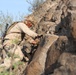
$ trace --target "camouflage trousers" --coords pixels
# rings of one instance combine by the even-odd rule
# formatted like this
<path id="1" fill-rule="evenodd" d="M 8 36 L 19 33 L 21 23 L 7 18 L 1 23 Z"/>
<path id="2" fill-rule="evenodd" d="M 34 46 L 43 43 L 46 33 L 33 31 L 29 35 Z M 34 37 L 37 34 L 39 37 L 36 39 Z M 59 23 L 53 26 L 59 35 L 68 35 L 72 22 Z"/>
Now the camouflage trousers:
<path id="1" fill-rule="evenodd" d="M 22 60 L 23 58 L 23 54 L 20 47 L 18 45 L 14 44 L 11 45 L 10 46 L 8 45 L 4 46 L 4 49 L 5 53 L 6 53 L 4 58 L 9 58 L 10 57 L 17 60 L 14 61 Z"/>
<path id="2" fill-rule="evenodd" d="M 22 52 L 20 47 L 17 45 L 13 44 L 9 46 L 8 45 L 4 46 L 3 52 L 4 50 L 3 54 L 5 57 L 4 56 L 3 61 L 4 62 L 0 63 L 0 67 L 5 67 L 6 69 L 10 68 L 12 62 L 12 65 L 17 62 L 23 59 L 23 55 L 24 56 Z"/>

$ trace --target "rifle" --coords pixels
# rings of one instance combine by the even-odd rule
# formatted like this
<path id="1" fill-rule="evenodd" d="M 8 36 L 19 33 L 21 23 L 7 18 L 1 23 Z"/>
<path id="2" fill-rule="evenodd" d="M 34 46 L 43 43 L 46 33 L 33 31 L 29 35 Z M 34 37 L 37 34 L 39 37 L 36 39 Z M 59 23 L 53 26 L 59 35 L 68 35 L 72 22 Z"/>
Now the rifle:
<path id="1" fill-rule="evenodd" d="M 6 24 L 4 34 L 3 32 L 2 40 L 1 45 L 2 43 L 2 50 L 1 48 L 2 52 L 2 56 L 3 62 L 6 55 L 6 51 L 4 50 L 3 41 L 4 43 L 4 38 L 6 35 L 6 34 L 9 24 Z"/>
<path id="2" fill-rule="evenodd" d="M 7 30 L 9 25 L 10 24 L 6 23 L 5 30 L 2 37 L 2 45 L 4 41 L 4 38 L 6 35 Z"/>

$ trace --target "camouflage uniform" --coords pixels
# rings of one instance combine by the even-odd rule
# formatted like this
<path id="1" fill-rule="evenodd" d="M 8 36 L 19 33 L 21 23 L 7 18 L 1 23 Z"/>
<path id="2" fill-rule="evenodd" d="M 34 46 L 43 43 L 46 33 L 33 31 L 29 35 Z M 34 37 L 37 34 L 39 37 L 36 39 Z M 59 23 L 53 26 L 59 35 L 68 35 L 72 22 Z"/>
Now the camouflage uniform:
<path id="1" fill-rule="evenodd" d="M 26 34 L 31 37 L 27 37 L 27 40 L 29 43 L 32 43 L 34 41 L 33 38 L 35 38 L 37 36 L 37 33 L 34 32 L 35 32 L 31 30 L 27 27 L 27 25 L 24 24 L 23 22 L 20 22 L 15 25 L 13 28 L 11 28 L 11 30 L 6 34 L 6 36 L 4 37 L 4 42 L 3 42 L 3 45 L 5 50 L 8 54 L 11 55 L 11 52 L 12 54 L 15 54 L 21 58 L 19 60 L 21 60 L 23 58 L 23 54 L 20 47 L 18 46 L 22 40 L 22 36 L 24 36 L 24 34 Z M 23 33 L 25 33 L 23 34 Z M 23 34 L 23 35 L 22 34 Z M 25 35 L 26 36 L 26 35 Z"/>

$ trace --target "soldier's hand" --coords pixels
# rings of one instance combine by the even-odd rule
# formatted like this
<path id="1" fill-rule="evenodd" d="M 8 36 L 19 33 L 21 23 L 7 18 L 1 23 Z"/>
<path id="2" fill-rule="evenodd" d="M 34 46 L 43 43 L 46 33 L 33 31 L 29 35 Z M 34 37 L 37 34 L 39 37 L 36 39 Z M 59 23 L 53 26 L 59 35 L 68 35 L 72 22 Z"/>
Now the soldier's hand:
<path id="1" fill-rule="evenodd" d="M 35 39 L 36 44 L 38 44 L 40 41 L 40 39 L 36 38 L 38 39 Z"/>
<path id="2" fill-rule="evenodd" d="M 39 39 L 35 39 L 35 40 L 31 42 L 31 44 L 36 45 L 41 41 Z"/>

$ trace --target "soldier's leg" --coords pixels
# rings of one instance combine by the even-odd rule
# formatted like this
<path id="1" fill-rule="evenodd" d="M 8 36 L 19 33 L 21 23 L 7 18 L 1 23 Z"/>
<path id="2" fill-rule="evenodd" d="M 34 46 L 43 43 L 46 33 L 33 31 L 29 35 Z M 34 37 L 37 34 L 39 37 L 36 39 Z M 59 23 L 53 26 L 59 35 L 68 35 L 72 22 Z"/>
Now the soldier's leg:
<path id="1" fill-rule="evenodd" d="M 2 66 L 6 66 L 4 67 L 9 68 L 11 66 L 11 62 L 13 62 L 14 63 L 19 61 L 23 59 L 23 54 L 19 46 L 15 45 L 10 45 L 12 46 L 7 46 L 4 48 L 6 52 L 7 55 L 4 59 L 4 63 L 1 64 L 0 67 Z M 8 65 L 7 66 L 7 64 L 8 64 Z"/>
<path id="2" fill-rule="evenodd" d="M 20 47 L 17 45 L 11 45 L 9 50 L 8 51 L 8 55 L 12 56 L 10 57 L 12 58 L 13 56 L 14 60 L 17 59 L 18 61 L 23 59 L 23 54 Z M 11 54 L 12 55 L 10 55 L 10 54 Z"/>

